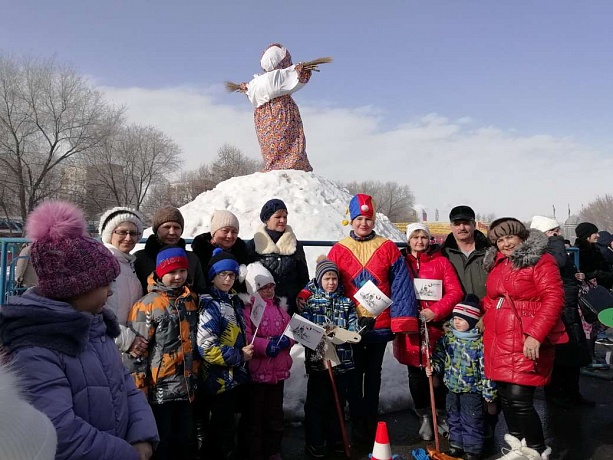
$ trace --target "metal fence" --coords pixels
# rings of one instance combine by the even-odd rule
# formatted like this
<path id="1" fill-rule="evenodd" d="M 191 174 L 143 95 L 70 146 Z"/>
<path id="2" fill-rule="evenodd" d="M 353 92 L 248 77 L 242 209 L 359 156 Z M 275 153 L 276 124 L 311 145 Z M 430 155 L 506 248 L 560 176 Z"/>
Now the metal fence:
<path id="1" fill-rule="evenodd" d="M 0 238 L 0 276 L 1 280 L 0 287 L 0 301 L 4 302 L 8 296 L 17 295 L 27 289 L 19 286 L 15 277 L 15 270 L 18 259 L 23 259 L 28 257 L 20 257 L 19 254 L 22 248 L 29 240 L 25 238 Z M 336 243 L 335 241 L 301 240 L 300 243 L 305 247 L 330 247 Z M 407 247 L 407 242 L 395 243 L 400 247 Z M 186 237 L 185 241 L 189 246 L 193 239 Z M 138 244 L 145 244 L 146 239 L 142 239 Z"/>
<path id="2" fill-rule="evenodd" d="M 9 295 L 18 295 L 26 289 L 17 285 L 15 277 L 15 270 L 17 261 L 26 257 L 19 257 L 22 246 L 30 241 L 25 238 L 0 238 L 0 276 L 1 280 L 0 287 L 0 301 L 3 303 Z M 330 247 L 336 243 L 336 241 L 301 240 L 300 243 L 305 247 Z M 574 258 L 575 264 L 579 270 L 579 252 L 577 248 L 572 247 L 567 250 Z M 397 247 L 407 247 L 407 242 L 396 242 Z M 191 244 L 192 239 L 185 239 L 187 244 Z M 138 244 L 144 244 L 147 239 L 142 239 Z"/>

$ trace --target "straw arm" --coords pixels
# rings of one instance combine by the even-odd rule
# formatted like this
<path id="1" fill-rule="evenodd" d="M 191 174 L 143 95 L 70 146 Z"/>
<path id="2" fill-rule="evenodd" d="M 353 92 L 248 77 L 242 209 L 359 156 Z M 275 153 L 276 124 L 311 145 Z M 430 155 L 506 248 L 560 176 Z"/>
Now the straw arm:
<path id="1" fill-rule="evenodd" d="M 302 62 L 301 64 L 305 70 L 315 71 L 319 71 L 318 66 L 321 64 L 329 63 L 333 61 L 334 60 L 330 57 L 325 57 L 321 58 L 318 58 L 310 61 Z"/>

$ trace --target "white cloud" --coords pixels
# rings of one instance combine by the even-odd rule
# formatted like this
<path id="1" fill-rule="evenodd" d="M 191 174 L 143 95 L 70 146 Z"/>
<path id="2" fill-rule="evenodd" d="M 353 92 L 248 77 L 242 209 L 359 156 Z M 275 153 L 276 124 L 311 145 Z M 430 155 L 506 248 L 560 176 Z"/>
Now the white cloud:
<path id="1" fill-rule="evenodd" d="M 528 219 L 535 214 L 551 215 L 552 205 L 556 206 L 559 220 L 564 220 L 568 203 L 574 212 L 596 196 L 610 191 L 609 182 L 613 168 L 613 161 L 608 153 L 595 151 L 568 138 L 557 138 L 546 134 L 523 136 L 515 130 L 492 126 L 477 126 L 469 114 L 454 121 L 437 114 L 426 114 L 422 117 L 398 121 L 393 128 L 384 126 L 382 109 L 376 106 L 340 107 L 301 104 L 298 94 L 307 140 L 307 151 L 316 173 L 335 180 L 392 180 L 408 184 L 419 202 L 434 216 L 434 209 L 439 209 L 441 218 L 445 218 L 449 209 L 458 203 L 469 204 L 478 212 L 517 216 L 522 219 Z M 126 105 L 128 118 L 131 122 L 156 125 L 174 139 L 183 149 L 186 169 L 191 169 L 214 158 L 219 147 L 225 143 L 234 145 L 250 156 L 259 156 L 259 150 L 254 129 L 251 105 L 243 96 L 236 94 L 221 95 L 222 88 L 197 89 L 188 87 L 156 89 L 102 87 L 107 97 L 117 103 Z"/>

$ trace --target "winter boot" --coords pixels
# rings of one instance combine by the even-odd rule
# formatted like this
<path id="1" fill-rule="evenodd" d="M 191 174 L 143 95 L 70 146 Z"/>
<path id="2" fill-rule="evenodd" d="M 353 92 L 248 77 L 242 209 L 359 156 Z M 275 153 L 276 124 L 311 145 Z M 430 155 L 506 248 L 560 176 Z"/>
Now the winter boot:
<path id="1" fill-rule="evenodd" d="M 522 446 L 520 450 L 524 457 L 520 457 L 523 459 L 534 460 L 548 460 L 551 453 L 551 448 L 547 447 L 545 451 L 541 454 L 537 451 L 533 449 L 526 446 Z"/>
<path id="2" fill-rule="evenodd" d="M 434 439 L 433 424 L 431 412 L 430 407 L 425 409 L 415 409 L 416 413 L 421 420 L 421 424 L 418 433 L 422 440 L 426 441 L 430 441 Z"/>
<path id="3" fill-rule="evenodd" d="M 505 434 L 504 438 L 510 448 L 502 448 L 501 450 L 503 455 L 498 460 L 525 460 L 529 457 L 524 456 L 521 450 L 524 447 L 519 439 L 509 434 Z"/>
<path id="4" fill-rule="evenodd" d="M 440 409 L 436 409 L 437 419 L 437 426 L 439 434 L 445 437 L 449 437 L 449 427 L 447 421 L 447 414 L 445 410 Z"/>

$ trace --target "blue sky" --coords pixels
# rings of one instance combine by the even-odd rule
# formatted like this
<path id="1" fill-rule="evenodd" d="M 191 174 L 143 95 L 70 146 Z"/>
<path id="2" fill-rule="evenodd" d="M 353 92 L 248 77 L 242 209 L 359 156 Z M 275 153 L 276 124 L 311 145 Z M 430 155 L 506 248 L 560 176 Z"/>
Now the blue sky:
<path id="1" fill-rule="evenodd" d="M 302 109 L 310 155 L 318 173 L 334 179 L 369 178 L 403 180 L 394 170 L 406 170 L 406 182 L 413 187 L 419 203 L 442 210 L 457 200 L 468 200 L 485 212 L 538 214 L 550 212 L 551 203 L 564 210 L 568 201 L 575 210 L 599 194 L 608 193 L 605 182 L 575 188 L 573 194 L 547 185 L 587 178 L 567 175 L 574 161 L 586 158 L 608 168 L 612 156 L 613 94 L 613 1 L 418 1 L 346 2 L 321 1 L 297 2 L 114 1 L 19 1 L 4 9 L 0 18 L 0 47 L 4 52 L 55 57 L 60 61 L 72 63 L 80 73 L 89 75 L 113 100 L 126 105 L 133 121 L 157 125 L 174 137 L 184 150 L 187 169 L 213 157 L 222 142 L 218 127 L 199 110 L 223 113 L 236 130 L 228 130 L 228 141 L 257 156 L 249 104 L 238 95 L 223 92 L 223 80 L 246 81 L 257 71 L 260 53 L 270 42 L 280 42 L 289 48 L 295 61 L 333 55 L 335 62 L 325 66 L 295 98 Z M 500 184 L 492 175 L 509 173 L 509 167 L 472 173 L 481 162 L 506 162 L 515 155 L 517 160 L 531 165 L 526 177 L 541 183 L 524 196 L 551 194 L 548 200 L 522 207 L 505 194 L 476 198 L 477 190 Z M 352 155 L 350 141 L 325 130 L 325 124 L 336 125 L 372 135 L 365 143 L 391 161 L 380 172 L 364 174 L 368 153 Z M 479 188 L 443 193 L 423 180 L 423 173 L 439 175 L 449 184 L 459 174 L 481 181 Z M 553 171 L 547 164 L 557 159 L 568 162 Z M 207 120 L 190 129 L 191 117 Z M 471 167 L 450 167 L 467 161 Z M 169 114 L 183 114 L 180 127 L 176 117 Z M 448 148 L 456 152 L 450 157 L 443 152 Z M 196 154 L 195 139 L 202 151 Z M 200 100 L 202 109 L 192 105 Z"/>

